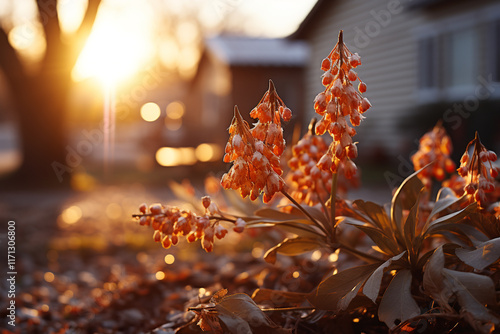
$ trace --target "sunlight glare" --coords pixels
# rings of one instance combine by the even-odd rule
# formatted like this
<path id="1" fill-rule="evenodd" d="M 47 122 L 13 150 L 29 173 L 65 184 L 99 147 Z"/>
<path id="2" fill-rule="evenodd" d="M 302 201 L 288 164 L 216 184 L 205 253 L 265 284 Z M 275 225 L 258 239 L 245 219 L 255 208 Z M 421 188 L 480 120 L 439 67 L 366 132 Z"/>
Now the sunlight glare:
<path id="1" fill-rule="evenodd" d="M 102 2 L 92 32 L 73 70 L 73 78 L 76 82 L 91 77 L 96 77 L 106 84 L 122 80 L 136 73 L 150 58 L 153 53 L 152 31 L 154 23 L 153 10 L 141 2 L 131 1 L 114 1 Z"/>
<path id="2" fill-rule="evenodd" d="M 57 3 L 58 16 L 60 24 L 62 31 L 68 34 L 75 32 L 79 27 L 80 25 L 87 7 L 87 0 L 59 0 Z"/>

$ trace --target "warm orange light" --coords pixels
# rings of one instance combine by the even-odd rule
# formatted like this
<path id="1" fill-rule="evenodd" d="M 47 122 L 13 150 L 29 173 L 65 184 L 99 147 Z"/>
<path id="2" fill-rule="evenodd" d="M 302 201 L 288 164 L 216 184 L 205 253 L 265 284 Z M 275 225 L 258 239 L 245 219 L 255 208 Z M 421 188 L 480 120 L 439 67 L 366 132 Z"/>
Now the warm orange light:
<path id="1" fill-rule="evenodd" d="M 203 162 L 214 161 L 219 160 L 222 156 L 222 148 L 218 145 L 214 144 L 202 143 L 197 147 L 195 151 L 196 157 L 199 161 Z"/>
<path id="2" fill-rule="evenodd" d="M 149 102 L 144 104 L 141 108 L 140 112 L 141 116 L 145 121 L 150 122 L 156 121 L 160 116 L 161 114 L 161 110 L 159 106 L 155 103 L 153 102 Z"/>
<path id="3" fill-rule="evenodd" d="M 194 165 L 197 161 L 194 148 L 188 147 L 175 148 L 167 147 L 161 147 L 156 153 L 156 159 L 159 164 L 167 167 L 171 166 L 188 165 Z"/>
<path id="4" fill-rule="evenodd" d="M 169 103 L 166 109 L 166 114 L 168 118 L 173 119 L 178 119 L 182 118 L 185 112 L 185 107 L 183 103 L 179 101 L 174 101 L 170 103 Z"/>
<path id="5" fill-rule="evenodd" d="M 154 11 L 142 2 L 126 0 L 119 2 L 102 2 L 92 31 L 73 71 L 73 79 L 79 81 L 91 77 L 95 77 L 108 84 L 127 78 L 136 73 L 153 55 L 153 19 Z"/>
<path id="6" fill-rule="evenodd" d="M 80 207 L 74 205 L 67 208 L 62 212 L 61 217 L 61 218 L 65 223 L 70 225 L 76 223 L 82 216 L 82 211 Z"/>

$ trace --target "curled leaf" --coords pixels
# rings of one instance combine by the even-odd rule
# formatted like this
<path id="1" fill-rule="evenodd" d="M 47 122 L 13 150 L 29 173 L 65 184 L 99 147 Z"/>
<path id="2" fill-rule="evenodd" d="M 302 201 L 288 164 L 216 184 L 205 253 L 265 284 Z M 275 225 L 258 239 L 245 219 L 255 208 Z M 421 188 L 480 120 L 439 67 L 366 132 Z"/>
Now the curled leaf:
<path id="1" fill-rule="evenodd" d="M 386 323 L 389 328 L 393 328 L 400 323 L 419 315 L 421 310 L 413 298 L 410 288 L 411 288 L 412 275 L 409 269 L 405 269 L 397 272 L 385 292 L 380 303 L 378 314 L 380 320 Z"/>

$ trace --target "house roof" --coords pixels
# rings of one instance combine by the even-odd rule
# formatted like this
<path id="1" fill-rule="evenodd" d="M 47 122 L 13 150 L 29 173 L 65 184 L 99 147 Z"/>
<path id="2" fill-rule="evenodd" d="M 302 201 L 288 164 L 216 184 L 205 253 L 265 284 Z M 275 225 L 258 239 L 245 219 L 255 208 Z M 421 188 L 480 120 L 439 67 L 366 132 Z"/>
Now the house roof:
<path id="1" fill-rule="evenodd" d="M 231 65 L 268 66 L 302 66 L 307 62 L 309 55 L 309 47 L 307 43 L 303 41 L 296 41 L 288 39 L 262 38 L 253 38 L 229 36 L 217 36 L 206 40 L 206 44 L 208 51 L 214 53 L 217 57 Z"/>

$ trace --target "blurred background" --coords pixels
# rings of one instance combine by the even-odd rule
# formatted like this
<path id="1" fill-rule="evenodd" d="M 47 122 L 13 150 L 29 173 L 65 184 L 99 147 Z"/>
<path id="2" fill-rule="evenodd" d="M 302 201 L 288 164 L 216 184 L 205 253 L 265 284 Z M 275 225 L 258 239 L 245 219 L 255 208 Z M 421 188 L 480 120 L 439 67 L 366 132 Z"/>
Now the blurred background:
<path id="1" fill-rule="evenodd" d="M 1 0 L 0 5 L 0 172 L 5 189 L 23 187 L 69 187 L 79 190 L 87 190 L 100 182 L 117 183 L 125 182 L 164 183 L 165 178 L 203 177 L 209 172 L 225 170 L 221 160 L 234 105 L 246 115 L 257 103 L 272 79 L 281 97 L 294 113 L 293 121 L 284 128 L 289 142 L 296 124 L 304 130 L 313 114 L 312 102 L 321 88 L 319 63 L 335 45 L 339 29 L 343 29 L 346 45 L 361 55 L 363 64 L 357 71 L 369 88 L 366 94 L 373 106 L 358 131 L 361 167 L 369 166 L 364 178 L 385 181 L 383 175 L 387 170 L 401 177 L 408 171 L 409 156 L 417 147 L 416 140 L 441 118 L 453 138 L 457 158 L 477 128 L 487 147 L 498 151 L 500 139 L 495 127 L 499 120 L 500 78 L 500 4 L 496 1 L 394 0 L 364 1 L 263 1 L 225 0 L 202 1 L 150 0 L 146 1 L 90 0 Z"/>
<path id="2" fill-rule="evenodd" d="M 150 229 L 139 227 L 131 218 L 141 203 L 170 203 L 174 198 L 168 183 L 188 178 L 193 182 L 175 186 L 185 203 L 198 201 L 207 189 L 217 190 L 218 181 L 202 182 L 207 175 L 221 176 L 229 167 L 221 161 L 235 104 L 246 118 L 267 89 L 272 78 L 278 93 L 293 113 L 293 119 L 283 127 L 289 144 L 301 137 L 314 114 L 313 99 L 322 89 L 320 64 L 336 43 L 339 30 L 343 29 L 346 46 L 360 55 L 363 65 L 356 70 L 368 87 L 365 95 L 373 104 L 357 131 L 361 188 L 347 196 L 384 203 L 390 200 L 392 189 L 414 170 L 409 156 L 417 150 L 419 138 L 441 120 L 453 140 L 456 163 L 477 129 L 486 148 L 500 152 L 500 2 L 491 0 L 353 0 L 349 1 L 293 0 L 0 0 L 0 220 L 16 222 L 18 285 L 23 292 L 18 299 L 20 320 L 30 322 L 56 310 L 66 319 L 104 299 L 110 304 L 117 292 L 144 280 L 157 282 L 167 294 L 177 281 L 180 296 L 193 292 L 195 298 L 206 293 L 205 288 L 219 279 L 212 273 L 225 272 L 232 283 L 235 271 L 245 278 L 248 257 L 258 262 L 267 248 L 283 236 L 267 233 L 261 238 L 241 242 L 244 234 L 215 245 L 215 252 L 227 256 L 238 247 L 246 253 L 241 266 L 226 257 L 217 262 L 201 253 L 199 243 L 178 245 L 166 251 L 153 243 Z M 148 320 L 134 303 L 137 298 L 132 295 L 129 315 Z M 153 289 L 144 297 L 146 306 L 153 307 L 149 300 L 163 298 Z M 171 308 L 170 303 L 156 313 L 160 325 Z M 0 231 L 0 243 L 5 245 L 7 228 Z M 101 325 L 103 314 L 89 317 Z M 46 319 L 60 319 L 54 312 Z M 116 322 L 107 322 L 108 328 L 115 328 Z"/>

